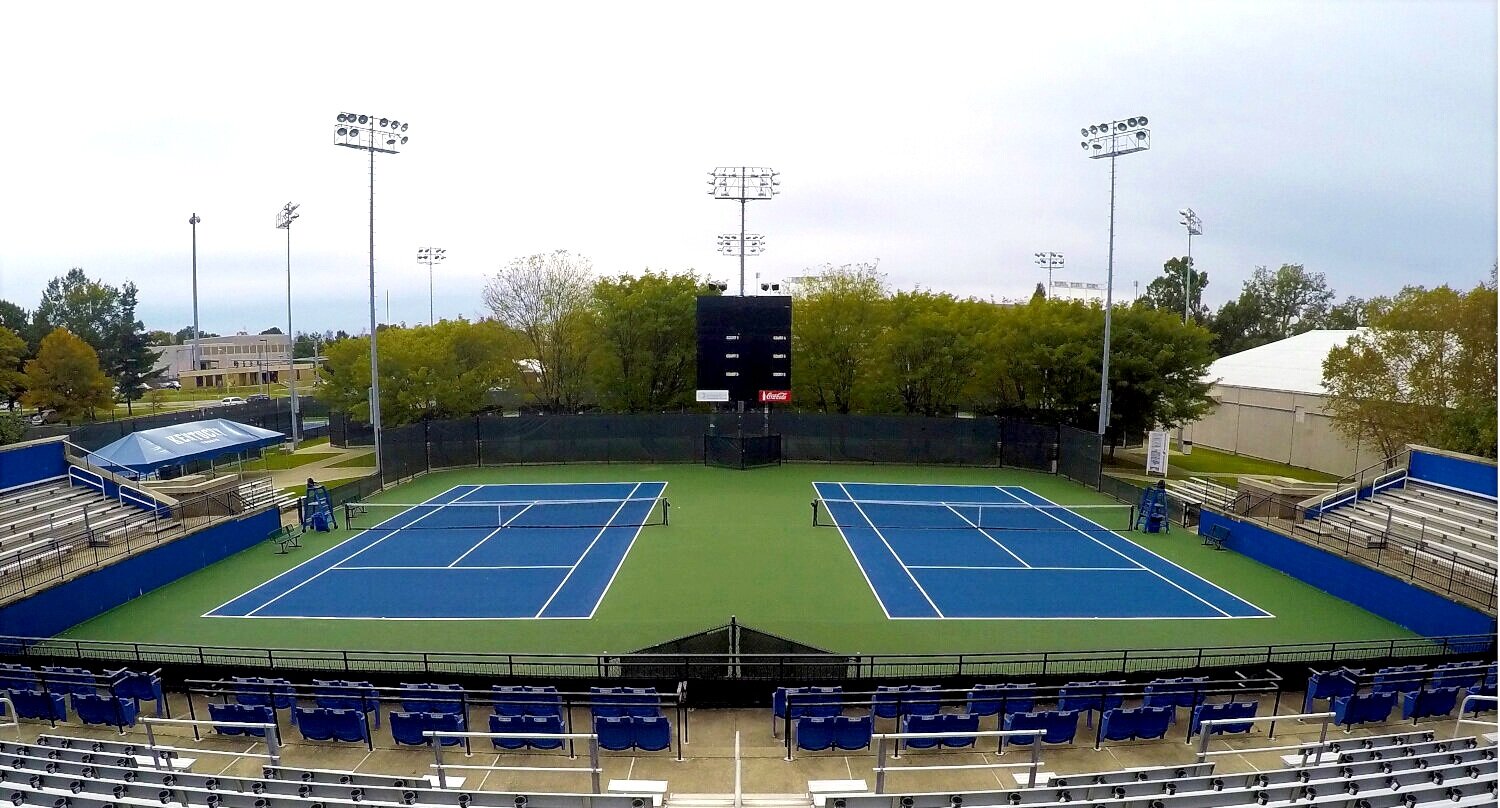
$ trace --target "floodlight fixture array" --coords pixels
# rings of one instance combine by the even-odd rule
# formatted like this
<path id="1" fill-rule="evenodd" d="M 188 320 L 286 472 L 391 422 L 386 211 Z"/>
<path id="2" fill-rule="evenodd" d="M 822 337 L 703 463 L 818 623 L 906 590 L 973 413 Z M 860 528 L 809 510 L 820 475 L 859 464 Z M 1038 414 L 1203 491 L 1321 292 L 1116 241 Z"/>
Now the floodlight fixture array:
<path id="1" fill-rule="evenodd" d="M 417 262 L 427 264 L 429 272 L 429 325 L 435 325 L 433 264 L 446 260 L 446 250 L 441 248 L 427 247 L 417 250 Z"/>
<path id="2" fill-rule="evenodd" d="M 1180 224 L 1184 225 L 1187 231 L 1188 243 L 1186 262 L 1184 269 L 1184 323 L 1188 322 L 1191 316 L 1191 287 L 1193 274 L 1192 241 L 1193 236 L 1202 236 L 1202 219 L 1190 208 L 1182 208 L 1178 212 L 1181 217 Z"/>
<path id="3" fill-rule="evenodd" d="M 760 234 L 746 234 L 742 237 L 738 234 L 731 234 L 718 235 L 718 250 L 721 254 L 730 255 L 737 255 L 743 246 L 745 256 L 755 256 L 764 253 L 764 236 Z"/>
<path id="4" fill-rule="evenodd" d="M 751 252 L 745 229 L 745 207 L 748 201 L 768 200 L 780 193 L 779 172 L 763 167 L 740 166 L 736 167 L 718 167 L 709 173 L 710 194 L 716 199 L 738 201 L 741 205 L 741 224 L 739 241 L 734 252 L 726 252 L 722 235 L 720 239 L 720 252 L 739 255 L 740 268 L 739 295 L 745 296 L 745 269 L 744 260 L 747 255 L 758 255 L 759 251 Z"/>
<path id="5" fill-rule="evenodd" d="M 1048 274 L 1047 287 L 1047 298 L 1052 299 L 1053 275 L 1054 270 L 1064 268 L 1064 257 L 1062 253 L 1047 251 L 1035 253 L 1036 265 L 1046 268 Z"/>
<path id="6" fill-rule="evenodd" d="M 299 419 L 299 404 L 296 384 L 297 376 L 295 361 L 295 333 L 293 329 L 292 304 L 291 238 L 291 225 L 300 215 L 297 211 L 300 205 L 289 201 L 276 215 L 276 228 L 286 230 L 287 258 L 287 310 L 288 326 L 287 330 L 288 344 L 289 387 L 292 440 L 292 447 L 295 452 L 300 438 Z"/>

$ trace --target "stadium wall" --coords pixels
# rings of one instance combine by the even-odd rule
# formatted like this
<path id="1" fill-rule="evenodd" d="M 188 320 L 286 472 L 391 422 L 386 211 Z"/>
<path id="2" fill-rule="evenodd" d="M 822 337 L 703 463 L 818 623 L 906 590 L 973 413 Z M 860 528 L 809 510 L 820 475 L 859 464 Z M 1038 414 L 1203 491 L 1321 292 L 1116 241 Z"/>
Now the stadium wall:
<path id="1" fill-rule="evenodd" d="M 1201 535 L 1218 524 L 1230 532 L 1224 546 L 1424 636 L 1439 636 L 1465 634 L 1493 634 L 1496 629 L 1495 618 L 1368 567 L 1254 524 L 1204 510 L 1198 528 Z"/>
<path id="2" fill-rule="evenodd" d="M 1218 403 L 1208 414 L 1188 427 L 1188 437 L 1195 445 L 1343 476 L 1380 460 L 1380 451 L 1369 444 L 1355 445 L 1337 430 L 1327 409 L 1327 397 L 1321 395 L 1215 384 L 1208 392 Z"/>
<path id="3" fill-rule="evenodd" d="M 0 634 L 31 637 L 51 636 L 262 541 L 281 524 L 279 513 L 272 508 L 235 521 L 221 523 L 48 589 L 0 609 Z"/>
<path id="4" fill-rule="evenodd" d="M 0 453 L 0 491 L 11 489 L 66 475 L 66 465 L 62 439 L 55 438 L 9 447 Z"/>
<path id="5" fill-rule="evenodd" d="M 1412 446 L 1408 472 L 1410 478 L 1473 493 L 1493 499 L 1497 497 L 1497 468 L 1495 462 L 1471 456 L 1418 446 Z"/>

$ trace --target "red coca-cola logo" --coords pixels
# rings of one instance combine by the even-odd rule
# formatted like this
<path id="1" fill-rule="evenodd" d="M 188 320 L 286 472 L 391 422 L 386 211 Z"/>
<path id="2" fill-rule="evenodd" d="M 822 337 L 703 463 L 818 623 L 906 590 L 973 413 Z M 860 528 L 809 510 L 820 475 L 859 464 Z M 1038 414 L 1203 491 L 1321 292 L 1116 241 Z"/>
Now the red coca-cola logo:
<path id="1" fill-rule="evenodd" d="M 759 403 L 789 403 L 791 400 L 791 391 L 787 390 L 761 390 L 759 393 Z"/>

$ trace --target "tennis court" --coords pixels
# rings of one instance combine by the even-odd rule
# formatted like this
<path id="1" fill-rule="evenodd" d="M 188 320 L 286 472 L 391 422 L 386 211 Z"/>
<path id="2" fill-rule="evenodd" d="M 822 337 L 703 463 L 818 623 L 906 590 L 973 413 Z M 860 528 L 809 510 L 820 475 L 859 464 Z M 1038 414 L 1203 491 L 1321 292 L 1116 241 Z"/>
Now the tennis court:
<path id="1" fill-rule="evenodd" d="M 367 504 L 354 509 L 352 527 L 362 532 L 209 612 L 208 617 L 344 619 L 587 619 L 593 615 L 643 526 L 665 522 L 664 482 L 613 483 L 458 485 L 416 506 Z"/>
<path id="2" fill-rule="evenodd" d="M 843 537 L 888 619 L 1223 619 L 1272 617 L 1268 613 L 1120 535 L 1130 529 L 1130 508 L 1064 508 L 1022 487 L 814 482 L 820 508 Z"/>

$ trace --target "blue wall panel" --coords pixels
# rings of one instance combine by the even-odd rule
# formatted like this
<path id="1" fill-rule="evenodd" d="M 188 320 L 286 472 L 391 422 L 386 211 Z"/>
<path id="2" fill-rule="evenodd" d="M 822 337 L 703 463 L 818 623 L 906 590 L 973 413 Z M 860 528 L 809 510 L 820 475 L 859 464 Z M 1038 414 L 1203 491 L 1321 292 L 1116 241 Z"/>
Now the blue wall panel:
<path id="1" fill-rule="evenodd" d="M 1226 547 L 1424 636 L 1495 633 L 1495 620 L 1490 616 L 1350 560 L 1253 524 L 1236 520 L 1206 510 L 1201 513 L 1200 534 L 1215 525 L 1222 525 L 1231 532 Z"/>
<path id="2" fill-rule="evenodd" d="M 45 443 L 37 444 L 0 451 L 0 490 L 16 487 L 65 474 L 66 470 L 62 441 L 52 441 Z"/>
<path id="3" fill-rule="evenodd" d="M 1411 477 L 1494 498 L 1497 494 L 1497 467 L 1488 463 L 1465 460 L 1449 456 L 1418 451 L 1412 451 L 1407 474 Z"/>
<path id="4" fill-rule="evenodd" d="M 238 521 L 222 523 L 54 587 L 0 610 L 0 634 L 37 637 L 52 636 L 68 628 L 265 540 L 279 525 L 279 515 L 273 508 Z"/>

